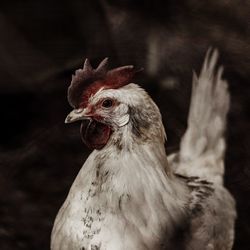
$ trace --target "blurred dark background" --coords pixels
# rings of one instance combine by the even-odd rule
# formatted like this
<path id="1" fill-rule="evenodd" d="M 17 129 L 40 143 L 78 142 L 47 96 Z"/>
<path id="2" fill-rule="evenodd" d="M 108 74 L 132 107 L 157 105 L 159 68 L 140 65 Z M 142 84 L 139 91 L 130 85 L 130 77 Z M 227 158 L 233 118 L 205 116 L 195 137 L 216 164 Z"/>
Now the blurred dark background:
<path id="1" fill-rule="evenodd" d="M 167 151 L 172 152 L 178 149 L 180 139 L 185 130 L 189 102 L 192 73 L 193 69 L 199 72 L 205 53 L 209 46 L 217 47 L 221 53 L 220 61 L 225 67 L 224 77 L 229 81 L 229 88 L 231 95 L 231 108 L 228 118 L 225 184 L 237 200 L 238 219 L 236 226 L 236 237 L 234 249 L 249 249 L 250 241 L 250 198 L 250 150 L 250 118 L 250 1 L 213 0 L 209 1 L 189 0 L 184 1 L 176 0 L 73 0 L 36 1 L 0 0 L 0 103 L 1 114 L 0 145 L 0 250 L 17 249 L 49 249 L 50 234 L 55 216 L 82 164 L 90 152 L 80 141 L 79 124 L 67 126 L 63 122 L 70 109 L 65 96 L 73 71 L 81 66 L 87 56 L 95 67 L 107 55 L 110 59 L 111 67 L 132 63 L 138 67 L 144 67 L 144 72 L 136 82 L 147 89 L 161 109 L 168 136 Z"/>

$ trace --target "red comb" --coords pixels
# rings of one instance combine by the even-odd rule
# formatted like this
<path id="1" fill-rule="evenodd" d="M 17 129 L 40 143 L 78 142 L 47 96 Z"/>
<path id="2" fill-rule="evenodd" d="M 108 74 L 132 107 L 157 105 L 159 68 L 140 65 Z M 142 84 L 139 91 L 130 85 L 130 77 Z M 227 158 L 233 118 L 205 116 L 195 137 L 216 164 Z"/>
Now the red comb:
<path id="1" fill-rule="evenodd" d="M 116 89 L 126 85 L 131 81 L 135 74 L 142 70 L 135 70 L 134 66 L 130 65 L 116 68 L 108 71 L 107 69 L 108 65 L 108 58 L 105 58 L 98 66 L 96 69 L 93 69 L 88 59 L 85 60 L 83 68 L 76 70 L 75 75 L 72 76 L 71 84 L 68 89 L 68 100 L 71 106 L 75 108 L 86 105 L 90 96 L 95 94 L 100 88 L 109 89 Z"/>

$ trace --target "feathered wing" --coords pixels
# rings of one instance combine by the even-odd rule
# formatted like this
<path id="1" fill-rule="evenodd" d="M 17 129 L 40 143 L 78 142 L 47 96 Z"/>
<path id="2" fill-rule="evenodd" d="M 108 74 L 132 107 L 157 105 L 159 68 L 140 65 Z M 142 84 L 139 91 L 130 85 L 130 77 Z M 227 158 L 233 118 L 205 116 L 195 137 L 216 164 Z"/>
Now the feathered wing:
<path id="1" fill-rule="evenodd" d="M 229 107 L 230 100 L 228 90 L 227 91 L 228 86 L 227 82 L 221 78 L 223 71 L 222 65 L 217 71 L 216 66 L 218 58 L 218 51 L 210 49 L 208 50 L 199 78 L 194 72 L 193 77 L 192 93 L 188 121 L 188 127 L 181 141 L 179 154 L 174 154 L 169 157 L 169 162 L 177 173 L 187 176 L 199 176 L 215 183 L 222 183 L 222 177 L 224 173 L 224 162 L 225 140 L 224 135 L 226 124 L 226 117 Z"/>
<path id="2" fill-rule="evenodd" d="M 190 189 L 190 196 L 189 207 L 191 214 L 190 230 L 188 240 L 186 244 L 186 249 L 213 249 L 228 250 L 232 248 L 234 237 L 234 223 L 236 215 L 234 200 L 230 194 L 223 186 L 224 165 L 225 139 L 224 135 L 226 124 L 226 118 L 229 107 L 229 95 L 227 82 L 221 78 L 223 71 L 223 67 L 216 68 L 218 57 L 218 50 L 208 50 L 199 78 L 194 72 L 193 80 L 192 93 L 188 121 L 188 127 L 184 135 L 181 140 L 180 151 L 169 156 L 169 164 L 175 173 L 180 175 L 187 181 L 187 185 Z"/>

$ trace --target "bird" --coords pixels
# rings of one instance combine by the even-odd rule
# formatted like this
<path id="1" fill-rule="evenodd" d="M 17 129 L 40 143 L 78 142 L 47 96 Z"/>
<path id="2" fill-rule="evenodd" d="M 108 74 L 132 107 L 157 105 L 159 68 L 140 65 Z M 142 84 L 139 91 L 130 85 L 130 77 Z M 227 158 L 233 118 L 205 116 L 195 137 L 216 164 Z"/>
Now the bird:
<path id="1" fill-rule="evenodd" d="M 66 118 L 65 123 L 81 122 L 80 133 L 82 140 L 92 151 L 79 172 L 71 187 L 67 197 L 56 217 L 51 235 L 51 250 L 73 249 L 82 250 L 191 250 L 225 250 L 232 249 L 234 240 L 234 226 L 237 215 L 235 200 L 223 184 L 224 166 L 224 156 L 226 147 L 225 132 L 230 100 L 227 81 L 222 79 L 223 67 L 218 65 L 219 51 L 210 47 L 207 52 L 199 75 L 193 72 L 191 100 L 186 130 L 181 140 L 179 150 L 167 156 L 165 148 L 166 135 L 160 110 L 146 91 L 133 81 L 138 71 L 132 64 L 108 70 L 108 58 L 104 59 L 95 69 L 86 58 L 83 68 L 76 70 L 68 90 L 68 100 L 73 109 Z"/>

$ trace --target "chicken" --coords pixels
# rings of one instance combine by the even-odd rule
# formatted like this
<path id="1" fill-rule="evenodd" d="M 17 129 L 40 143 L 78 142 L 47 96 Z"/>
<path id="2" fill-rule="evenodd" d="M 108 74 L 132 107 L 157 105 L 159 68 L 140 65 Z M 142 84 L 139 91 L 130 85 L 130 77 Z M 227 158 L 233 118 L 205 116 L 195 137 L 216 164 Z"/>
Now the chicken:
<path id="1" fill-rule="evenodd" d="M 236 216 L 235 201 L 223 185 L 225 140 L 223 136 L 229 104 L 229 97 L 226 81 L 221 79 L 222 69 L 215 70 L 218 57 L 217 50 L 208 50 L 199 78 L 194 73 L 192 96 L 188 121 L 188 128 L 181 141 L 180 151 L 167 157 L 164 145 L 166 137 L 159 109 L 144 89 L 131 82 L 137 71 L 131 66 L 126 66 L 107 71 L 107 58 L 94 70 L 87 59 L 82 69 L 77 70 L 68 89 L 68 101 L 74 109 L 66 118 L 66 123 L 81 121 L 81 136 L 84 143 L 93 150 L 74 181 L 67 198 L 57 215 L 51 235 L 51 249 L 106 250 L 136 250 L 191 249 L 195 250 L 208 249 L 226 250 L 232 248 L 234 237 L 234 223 Z"/>

